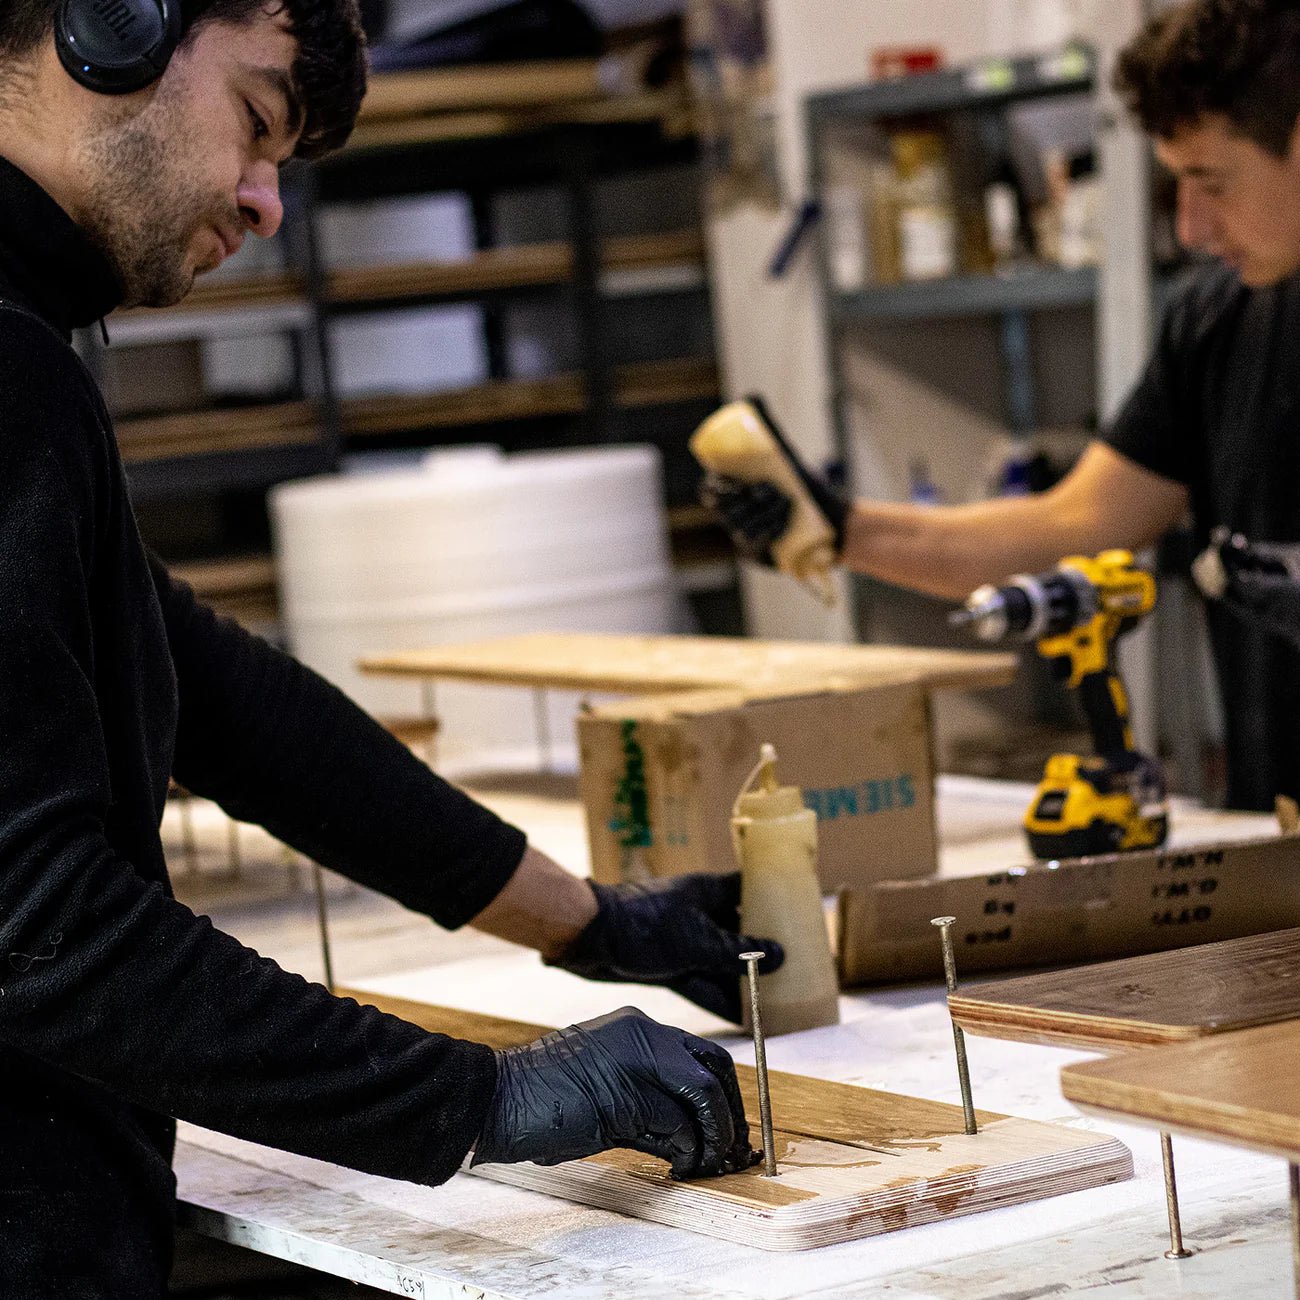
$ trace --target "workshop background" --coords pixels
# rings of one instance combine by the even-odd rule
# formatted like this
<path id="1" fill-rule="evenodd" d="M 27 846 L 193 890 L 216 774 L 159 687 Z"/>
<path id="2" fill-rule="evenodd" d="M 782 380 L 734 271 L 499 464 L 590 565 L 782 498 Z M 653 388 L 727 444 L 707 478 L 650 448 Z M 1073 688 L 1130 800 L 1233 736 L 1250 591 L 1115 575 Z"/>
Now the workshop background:
<path id="1" fill-rule="evenodd" d="M 286 225 L 274 241 L 252 240 L 176 309 L 119 313 L 77 341 L 109 397 L 145 539 L 210 602 L 296 652 L 432 752 L 449 775 L 545 757 L 557 773 L 574 770 L 573 699 L 553 692 L 538 715 L 509 698 L 440 690 L 436 709 L 419 686 L 363 678 L 351 667 L 361 653 L 531 631 L 677 632 L 966 647 L 945 621 L 950 605 L 854 577 L 830 611 L 787 580 L 740 563 L 695 496 L 700 471 L 686 449 L 690 433 L 722 400 L 761 391 L 800 451 L 873 499 L 957 502 L 1045 488 L 1062 475 L 1137 376 L 1164 298 L 1184 267 L 1146 142 L 1110 101 L 1104 69 L 1154 7 L 1132 0 L 365 0 L 375 74 L 354 140 L 339 156 L 286 171 Z M 1222 730 L 1198 604 L 1186 579 L 1187 542 L 1173 535 L 1154 554 L 1162 602 L 1122 651 L 1139 746 L 1163 757 L 1172 789 L 1213 803 L 1222 793 Z M 1036 781 L 1050 752 L 1088 747 L 1081 717 L 1030 647 L 1014 687 L 934 698 L 939 771 Z M 256 872 L 247 835 L 224 824 L 206 840 L 193 810 L 169 823 L 181 897 L 289 965 L 312 966 L 316 933 L 290 860 Z M 354 1288 L 187 1238 L 176 1286 L 186 1295 L 358 1295 Z M 380 929 L 357 910 L 355 960 L 411 936 L 391 916 Z M 332 880 L 342 944 L 357 891 Z M 422 960 L 449 941 L 421 929 Z M 570 524 L 564 547 L 548 535 L 554 517 Z M 560 462 L 512 459 L 562 450 Z"/>

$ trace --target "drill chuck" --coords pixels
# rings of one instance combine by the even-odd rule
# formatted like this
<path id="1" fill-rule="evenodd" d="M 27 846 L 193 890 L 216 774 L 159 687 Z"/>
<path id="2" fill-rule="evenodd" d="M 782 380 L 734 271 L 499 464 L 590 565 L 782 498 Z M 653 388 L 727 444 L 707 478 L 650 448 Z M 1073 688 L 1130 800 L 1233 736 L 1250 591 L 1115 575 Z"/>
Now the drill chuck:
<path id="1" fill-rule="evenodd" d="M 1060 634 L 1088 621 L 1096 611 L 1096 591 L 1086 577 L 1071 568 L 1060 568 L 1042 576 L 1016 575 L 1000 586 L 985 585 L 973 592 L 962 608 L 950 615 L 952 626 L 969 627 L 977 638 L 990 643 L 1011 640 L 1029 641 Z"/>

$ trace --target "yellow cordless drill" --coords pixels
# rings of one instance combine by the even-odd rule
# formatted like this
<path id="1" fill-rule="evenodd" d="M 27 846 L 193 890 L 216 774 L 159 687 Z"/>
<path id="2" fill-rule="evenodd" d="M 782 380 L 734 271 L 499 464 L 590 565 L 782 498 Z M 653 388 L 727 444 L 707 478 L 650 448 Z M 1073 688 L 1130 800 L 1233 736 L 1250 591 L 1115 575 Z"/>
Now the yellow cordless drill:
<path id="1" fill-rule="evenodd" d="M 1152 575 L 1135 566 L 1130 552 L 1111 549 L 1093 558 L 1066 557 L 1052 571 L 1034 576 L 1016 575 L 1001 585 L 980 587 L 952 617 L 953 624 L 968 626 L 984 641 L 1031 640 L 1069 688 L 1077 688 L 1092 734 L 1096 755 L 1055 754 L 1049 759 L 1024 822 L 1031 850 L 1039 858 L 1054 859 L 1157 847 L 1164 842 L 1169 824 L 1164 776 L 1157 762 L 1136 750 L 1130 729 L 1127 694 L 1111 660 L 1111 644 L 1154 607 L 1157 592 Z"/>

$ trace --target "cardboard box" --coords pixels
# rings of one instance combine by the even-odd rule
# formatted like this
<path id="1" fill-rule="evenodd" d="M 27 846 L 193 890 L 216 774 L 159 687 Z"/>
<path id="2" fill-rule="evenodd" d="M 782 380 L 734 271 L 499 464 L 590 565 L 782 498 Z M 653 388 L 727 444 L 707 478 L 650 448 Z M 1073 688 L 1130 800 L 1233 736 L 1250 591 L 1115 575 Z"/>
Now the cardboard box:
<path id="1" fill-rule="evenodd" d="M 879 883 L 843 891 L 838 902 L 838 946 L 841 984 L 847 986 L 908 980 L 932 980 L 942 976 L 941 947 L 930 918 L 947 915 L 958 918 L 953 930 L 959 976 L 973 973 L 1137 955 L 1300 925 L 1300 835 L 1289 834 L 1254 840 L 1033 864 L 990 875 Z"/>
<path id="2" fill-rule="evenodd" d="M 736 868 L 729 826 L 732 806 L 765 741 L 776 746 L 781 784 L 797 785 L 819 817 L 819 872 L 827 893 L 844 886 L 862 887 L 880 879 L 924 876 L 935 872 L 937 852 L 928 694 L 924 686 L 909 680 L 856 688 L 830 685 L 758 692 L 723 690 L 637 698 L 594 707 L 579 717 L 580 789 L 586 811 L 594 877 L 608 883 L 624 878 L 625 865 L 636 864 L 656 877 Z"/>

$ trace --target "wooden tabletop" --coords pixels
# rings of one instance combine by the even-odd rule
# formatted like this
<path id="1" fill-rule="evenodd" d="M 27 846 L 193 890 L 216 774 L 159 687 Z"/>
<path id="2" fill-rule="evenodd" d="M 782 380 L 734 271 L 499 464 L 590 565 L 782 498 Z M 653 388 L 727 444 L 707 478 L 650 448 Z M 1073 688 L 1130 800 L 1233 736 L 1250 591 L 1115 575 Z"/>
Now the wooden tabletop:
<path id="1" fill-rule="evenodd" d="M 575 633 L 511 636 L 468 644 L 437 646 L 367 656 L 360 665 L 363 672 L 384 676 L 448 679 L 493 684 L 641 694 L 787 683 L 865 685 L 895 681 L 916 681 L 932 688 L 1001 686 L 1013 679 L 1017 660 L 1014 655 L 873 645 L 869 646 L 717 637 L 604 635 Z"/>
<path id="2" fill-rule="evenodd" d="M 1064 1096 L 1084 1110 L 1113 1118 L 1120 1117 L 1168 1131 L 1215 1139 L 1300 1162 L 1300 1022 L 1289 1021 L 1183 1043 L 1178 1043 L 1065 1067 L 1061 1076 Z"/>
<path id="3" fill-rule="evenodd" d="M 1288 929 L 1171 951 L 966 987 L 948 999 L 953 1018 L 967 1032 L 1011 1040 L 1108 1049 L 1184 1041 L 1260 1025 L 1300 1019 L 1300 929 Z"/>

